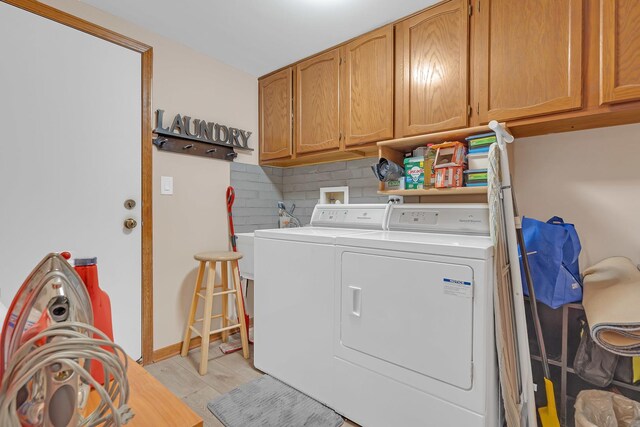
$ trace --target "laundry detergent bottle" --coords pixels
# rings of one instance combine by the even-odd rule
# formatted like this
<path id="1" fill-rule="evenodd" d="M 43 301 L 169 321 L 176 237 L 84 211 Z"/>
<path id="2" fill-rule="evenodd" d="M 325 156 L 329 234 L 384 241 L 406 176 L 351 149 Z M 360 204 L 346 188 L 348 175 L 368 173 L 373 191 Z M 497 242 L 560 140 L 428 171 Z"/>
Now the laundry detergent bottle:
<path id="1" fill-rule="evenodd" d="M 105 334 L 109 339 L 113 341 L 113 337 L 112 316 L 110 299 L 107 293 L 99 287 L 97 264 L 97 258 L 82 258 L 74 260 L 74 267 L 78 274 L 85 284 L 91 300 L 94 318 L 94 326 Z M 91 374 L 98 383 L 104 384 L 104 373 L 102 364 L 92 359 L 91 364 Z M 110 350 L 109 346 L 103 348 Z"/>

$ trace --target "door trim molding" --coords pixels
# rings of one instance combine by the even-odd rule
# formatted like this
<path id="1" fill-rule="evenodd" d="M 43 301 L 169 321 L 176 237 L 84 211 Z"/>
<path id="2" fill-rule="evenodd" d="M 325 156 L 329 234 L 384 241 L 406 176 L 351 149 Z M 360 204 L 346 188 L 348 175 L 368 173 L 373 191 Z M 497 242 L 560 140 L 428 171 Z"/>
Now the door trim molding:
<path id="1" fill-rule="evenodd" d="M 141 156 L 142 208 L 142 246 L 141 250 L 142 286 L 142 305 L 141 309 L 142 317 L 142 360 L 143 364 L 151 363 L 153 354 L 153 227 L 152 204 L 152 104 L 152 82 L 153 52 L 152 47 L 44 4 L 38 2 L 34 0 L 0 0 L 8 4 L 91 35 L 121 46 L 141 54 Z"/>

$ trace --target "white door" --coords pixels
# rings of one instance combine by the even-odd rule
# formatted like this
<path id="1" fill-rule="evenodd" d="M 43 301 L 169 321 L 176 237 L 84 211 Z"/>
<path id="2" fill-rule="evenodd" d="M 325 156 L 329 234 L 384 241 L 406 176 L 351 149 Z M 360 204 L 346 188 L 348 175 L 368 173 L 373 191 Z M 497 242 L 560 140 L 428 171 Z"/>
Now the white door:
<path id="1" fill-rule="evenodd" d="M 0 184 L 0 299 L 7 306 L 24 279 L 40 259 L 49 252 L 71 251 L 74 257 L 98 257 L 99 284 L 111 297 L 115 339 L 135 360 L 141 356 L 141 226 L 129 231 L 122 226 L 126 217 L 141 222 L 141 55 L 135 52 L 0 2 Z M 131 198 L 137 203 L 133 210 L 125 210 L 124 201 Z"/>

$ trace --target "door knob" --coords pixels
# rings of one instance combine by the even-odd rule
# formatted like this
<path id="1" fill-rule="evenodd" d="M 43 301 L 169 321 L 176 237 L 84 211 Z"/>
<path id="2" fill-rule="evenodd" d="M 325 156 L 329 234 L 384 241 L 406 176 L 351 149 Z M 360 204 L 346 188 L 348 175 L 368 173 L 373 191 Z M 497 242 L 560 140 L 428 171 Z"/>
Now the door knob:
<path id="1" fill-rule="evenodd" d="M 137 226 L 137 222 L 135 219 L 131 218 L 127 218 L 124 222 L 124 227 L 127 229 L 133 229 Z"/>

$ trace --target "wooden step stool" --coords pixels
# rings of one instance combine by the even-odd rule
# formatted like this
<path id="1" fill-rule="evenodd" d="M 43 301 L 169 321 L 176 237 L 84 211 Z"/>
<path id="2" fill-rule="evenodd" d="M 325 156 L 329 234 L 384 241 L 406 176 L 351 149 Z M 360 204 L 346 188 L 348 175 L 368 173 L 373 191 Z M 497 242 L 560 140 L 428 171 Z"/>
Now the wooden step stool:
<path id="1" fill-rule="evenodd" d="M 201 337 L 201 357 L 199 371 L 200 375 L 206 375 L 208 364 L 209 339 L 211 333 L 221 333 L 224 343 L 228 339 L 229 331 L 239 327 L 240 331 L 244 359 L 249 359 L 249 348 L 247 330 L 245 323 L 243 302 L 238 262 L 243 256 L 241 252 L 204 252 L 196 254 L 193 258 L 199 261 L 199 268 L 181 352 L 182 357 L 187 357 L 192 332 Z M 239 323 L 232 325 L 228 325 L 228 294 L 235 294 L 236 308 L 238 315 Z M 214 296 L 222 296 L 222 314 L 212 315 L 213 300 Z M 204 299 L 204 307 L 203 318 L 195 319 L 199 298 Z M 222 328 L 211 331 L 211 319 L 222 318 Z M 221 285 L 215 285 L 216 265 L 219 261 L 221 265 Z M 233 289 L 228 289 L 228 263 L 232 267 Z M 202 288 L 203 277 L 208 264 L 208 271 L 206 288 Z M 195 322 L 202 322 L 202 330 L 198 331 L 193 326 Z M 214 292 L 215 289 L 223 289 L 219 292 Z M 200 291 L 205 291 L 204 296 Z"/>

